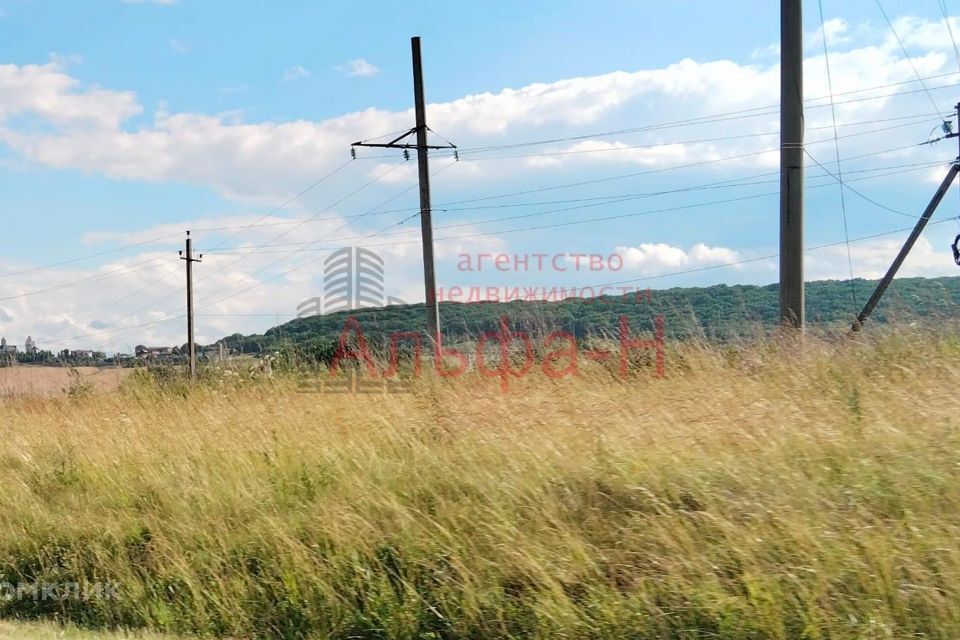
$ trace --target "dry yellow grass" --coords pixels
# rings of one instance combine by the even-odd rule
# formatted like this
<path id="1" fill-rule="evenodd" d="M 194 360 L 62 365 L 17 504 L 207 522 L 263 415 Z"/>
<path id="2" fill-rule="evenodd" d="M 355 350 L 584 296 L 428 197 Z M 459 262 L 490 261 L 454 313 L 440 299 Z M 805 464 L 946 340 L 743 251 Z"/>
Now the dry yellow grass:
<path id="1" fill-rule="evenodd" d="M 0 601 L 0 616 L 54 616 L 86 625 L 150 627 L 164 631 L 267 637 L 441 638 L 446 637 L 825 638 L 960 637 L 960 402 L 960 341 L 945 333 L 872 338 L 869 344 L 807 342 L 805 349 L 768 343 L 726 348 L 671 347 L 662 381 L 642 372 L 626 382 L 596 366 L 562 382 L 535 377 L 514 381 L 505 395 L 493 379 L 423 380 L 411 394 L 346 396 L 297 393 L 294 380 L 205 385 L 183 394 L 140 383 L 121 392 L 76 399 L 14 399 L 1 405 L 0 582 L 114 580 L 121 589 L 117 600 L 55 602 Z"/>
<path id="2" fill-rule="evenodd" d="M 0 397 L 27 395 L 40 395 L 47 396 L 58 395 L 71 386 L 74 379 L 71 375 L 71 369 L 66 367 L 20 365 L 0 368 Z M 94 388 L 101 391 L 116 390 L 124 376 L 129 375 L 129 369 L 79 367 L 75 370 L 82 380 Z"/>

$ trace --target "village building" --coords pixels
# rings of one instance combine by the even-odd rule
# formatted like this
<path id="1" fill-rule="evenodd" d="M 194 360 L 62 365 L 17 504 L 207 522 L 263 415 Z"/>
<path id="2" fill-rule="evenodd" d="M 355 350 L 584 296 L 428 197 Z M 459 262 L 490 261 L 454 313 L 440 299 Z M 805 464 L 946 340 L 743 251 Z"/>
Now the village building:
<path id="1" fill-rule="evenodd" d="M 137 345 L 135 348 L 135 355 L 139 358 L 147 358 L 147 359 L 173 355 L 173 347 L 148 347 L 141 345 Z"/>

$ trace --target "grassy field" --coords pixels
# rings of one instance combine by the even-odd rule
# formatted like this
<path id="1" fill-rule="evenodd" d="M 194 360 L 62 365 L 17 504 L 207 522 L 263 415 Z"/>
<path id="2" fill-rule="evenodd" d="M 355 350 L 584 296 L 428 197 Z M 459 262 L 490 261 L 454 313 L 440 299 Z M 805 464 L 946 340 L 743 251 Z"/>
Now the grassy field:
<path id="1" fill-rule="evenodd" d="M 124 376 L 129 375 L 130 369 L 83 367 L 77 368 L 46 366 L 20 365 L 20 366 L 0 368 L 0 398 L 5 397 L 29 395 L 58 395 L 71 387 L 84 386 L 99 390 L 116 390 Z"/>
<path id="2" fill-rule="evenodd" d="M 125 632 L 99 632 L 83 630 L 70 626 L 66 627 L 52 624 L 32 624 L 28 623 L 18 624 L 7 623 L 0 621 L 0 640 L 176 640 L 174 637 L 146 632 L 133 631 Z"/>
<path id="3" fill-rule="evenodd" d="M 119 391 L 50 398 L 20 397 L 1 403 L 0 582 L 16 585 L 111 582 L 116 598 L 0 598 L 0 619 L 69 621 L 87 628 L 146 628 L 159 632 L 247 637 L 390 638 L 958 638 L 960 628 L 960 337 L 919 333 L 832 343 L 810 339 L 805 348 L 767 343 L 721 348 L 671 347 L 664 380 L 643 369 L 626 381 L 596 365 L 582 367 L 578 377 L 558 381 L 535 375 L 512 381 L 506 394 L 494 378 L 424 379 L 410 394 L 354 395 L 302 393 L 285 377 L 204 384 L 190 391 L 132 380 Z"/>

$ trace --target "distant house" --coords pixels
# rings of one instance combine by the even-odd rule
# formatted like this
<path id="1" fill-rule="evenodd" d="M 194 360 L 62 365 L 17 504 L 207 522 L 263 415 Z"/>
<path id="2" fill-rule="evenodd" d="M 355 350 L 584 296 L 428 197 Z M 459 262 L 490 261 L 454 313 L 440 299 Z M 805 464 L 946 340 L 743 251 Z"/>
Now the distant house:
<path id="1" fill-rule="evenodd" d="M 14 345 L 8 345 L 6 338 L 0 339 L 0 354 L 14 354 L 14 355 L 18 352 L 18 348 Z"/>
<path id="2" fill-rule="evenodd" d="M 64 359 L 71 360 L 78 360 L 82 359 L 91 360 L 105 360 L 106 354 L 102 352 L 91 350 L 78 350 L 64 349 L 60 354 Z"/>
<path id="3" fill-rule="evenodd" d="M 173 355 L 173 347 L 149 347 L 141 345 L 137 345 L 135 348 L 135 357 L 148 359 Z"/>

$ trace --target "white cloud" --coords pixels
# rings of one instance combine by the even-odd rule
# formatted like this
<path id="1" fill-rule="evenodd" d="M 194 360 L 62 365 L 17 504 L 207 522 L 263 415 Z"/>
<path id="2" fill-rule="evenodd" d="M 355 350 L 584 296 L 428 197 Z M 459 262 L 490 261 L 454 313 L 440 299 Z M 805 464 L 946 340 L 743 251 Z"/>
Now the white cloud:
<path id="1" fill-rule="evenodd" d="M 204 344 L 236 332 L 263 331 L 264 317 L 248 317 L 276 314 L 281 322 L 290 319 L 300 301 L 321 294 L 318 278 L 328 251 L 359 241 L 370 230 L 358 228 L 352 222 L 331 212 L 314 221 L 294 227 L 288 217 L 239 215 L 184 221 L 147 228 L 133 233 L 99 232 L 87 234 L 86 243 L 110 246 L 162 239 L 137 252 L 92 268 L 57 268 L 37 270 L 14 277 L 0 277 L 0 333 L 21 344 L 24 337 L 31 334 L 42 348 L 58 350 L 66 347 L 129 351 L 137 343 L 168 345 L 183 344 L 183 268 L 176 251 L 182 246 L 184 229 L 193 228 L 197 251 L 205 253 L 203 262 L 196 266 L 197 324 L 198 340 Z M 422 302 L 420 235 L 418 224 L 394 229 L 389 236 L 362 243 L 382 255 L 386 264 L 385 293 L 411 303 Z M 460 254 L 497 253 L 505 248 L 504 240 L 488 235 L 437 243 L 437 259 L 453 265 Z M 210 251 L 219 236 L 204 229 L 245 226 L 260 223 L 227 242 L 219 251 Z M 26 296 L 22 294 L 49 288 L 74 280 L 90 280 L 43 295 Z M 0 275 L 29 266 L 0 259 Z M 470 226 L 457 230 L 457 235 L 472 235 L 481 230 Z M 274 245 L 246 256 L 241 254 L 268 243 Z"/>
<path id="2" fill-rule="evenodd" d="M 958 267 L 954 264 L 949 246 L 953 238 L 951 229 L 930 229 L 919 238 L 899 271 L 896 277 L 932 277 L 957 275 Z M 853 266 L 854 278 L 878 279 L 884 275 L 903 244 L 907 233 L 897 236 L 891 236 L 850 244 L 850 256 Z M 850 275 L 846 245 L 836 245 L 809 252 L 805 262 L 806 279 L 848 279 Z"/>
<path id="3" fill-rule="evenodd" d="M 754 49 L 750 56 L 753 60 L 775 57 L 779 57 L 781 53 L 781 47 L 779 43 L 775 43 Z"/>
<path id="4" fill-rule="evenodd" d="M 170 112 L 162 107 L 143 119 L 144 107 L 132 92 L 85 85 L 65 71 L 61 61 L 38 65 L 0 65 L 0 139 L 18 159 L 121 179 L 203 185 L 244 204 L 276 205 L 347 160 L 350 142 L 412 126 L 411 110 L 394 111 L 372 108 L 319 121 L 245 122 L 239 112 L 218 115 Z M 608 73 L 477 94 L 427 106 L 431 127 L 464 148 L 579 135 L 777 104 L 779 75 L 775 59 L 746 64 L 723 60 L 704 62 L 684 60 L 662 68 Z M 181 312 L 182 265 L 175 259 L 182 229 L 248 224 L 260 217 L 246 213 L 148 228 L 132 234 L 90 234 L 85 240 L 108 247 L 167 234 L 173 238 L 145 252 L 92 268 L 42 270 L 17 279 L 0 279 L 0 298 L 98 274 L 158 256 L 157 264 L 97 283 L 0 303 L 10 320 L 1 319 L 0 332 L 45 338 L 62 328 L 58 339 L 179 316 Z M 776 130 L 777 114 L 606 136 L 502 152 L 462 154 L 464 160 L 434 181 L 435 203 L 458 199 L 443 191 L 452 185 L 480 190 L 492 181 L 524 180 L 528 163 L 538 165 L 537 186 L 586 179 L 603 164 L 625 166 L 624 175 L 755 152 L 776 145 L 776 136 L 758 137 Z M 263 253 L 212 273 L 235 256 L 209 254 L 200 268 L 207 271 L 198 287 L 198 306 L 237 285 L 238 290 L 281 275 L 258 290 L 230 297 L 207 313 L 291 313 L 299 301 L 315 294 L 316 263 L 282 276 L 283 270 L 319 256 L 311 251 L 275 267 L 270 262 L 286 256 Z M 856 46 L 861 31 L 836 27 L 835 36 L 850 39 L 843 50 L 831 53 L 834 88 L 843 91 L 914 80 L 914 72 L 897 47 L 876 30 L 868 44 Z M 751 252 L 701 243 L 679 247 L 653 239 L 648 243 L 622 247 L 628 270 L 652 275 L 735 262 Z M 391 261 L 397 294 L 413 302 L 420 296 L 417 227 L 411 223 L 376 249 Z M 923 21 L 902 25 L 921 74 L 950 72 L 952 46 Z M 837 105 L 840 123 L 930 112 L 925 94 L 911 93 L 901 97 Z M 869 136 L 841 138 L 843 156 L 911 144 L 924 139 L 933 123 L 926 122 Z M 278 242 L 305 241 L 362 234 L 388 226 L 383 218 L 356 222 L 339 218 L 306 226 Z M 390 167 L 359 163 L 303 199 L 326 205 Z M 947 246 L 952 238 L 919 245 L 904 268 L 904 275 L 954 272 Z M 895 253 L 900 241 L 855 243 L 854 261 L 857 276 L 879 276 Z M 343 205 L 342 215 L 361 213 L 415 182 L 415 162 L 406 163 L 381 179 L 385 188 L 362 203 Z M 718 172 L 776 167 L 776 152 L 702 166 L 690 181 L 710 182 Z M 846 277 L 846 255 L 843 247 L 811 252 L 807 271 L 811 278 Z M 231 333 L 263 328 L 263 319 L 204 317 L 198 327 L 203 342 Z M 829 109 L 808 109 L 809 150 L 815 157 L 832 148 Z M 134 342 L 182 343 L 182 321 L 176 319 L 132 332 Z M 438 256 L 484 250 L 503 242 L 493 235 L 439 243 Z M 827 94 L 823 55 L 813 55 L 805 60 L 807 95 Z M 736 278 L 767 283 L 776 279 L 776 262 L 749 263 L 736 271 Z M 229 244 L 257 246 L 288 227 L 264 225 Z M 109 333 L 69 342 L 72 347 L 123 347 L 122 340 Z M 147 285 L 147 293 L 91 318 L 91 312 Z M 484 161 L 484 156 L 537 154 L 545 151 L 576 152 L 563 155 Z M 932 148 L 913 146 L 894 157 L 939 158 Z M 408 200 L 389 201 L 388 209 L 415 205 L 415 189 Z M 951 92 L 936 92 L 937 80 L 927 84 L 949 109 Z M 0 260 L 0 274 L 30 266 Z M 906 85 L 873 91 L 874 96 L 917 87 Z M 720 143 L 694 141 L 733 135 L 745 137 Z M 841 129 L 841 135 L 869 130 L 871 125 Z M 198 234 L 198 243 L 210 247 L 214 237 Z M 448 233 L 459 236 L 471 233 L 468 226 Z M 305 206 L 294 216 L 317 212 Z M 321 216 L 337 217 L 340 207 Z"/>
<path id="5" fill-rule="evenodd" d="M 155 181 L 175 180 L 210 186 L 228 197 L 278 197 L 334 168 L 352 141 L 411 126 L 411 111 L 394 112 L 373 108 L 320 121 L 253 122 L 207 114 L 155 112 L 152 123 L 130 129 L 126 120 L 144 111 L 133 93 L 84 86 L 55 65 L 0 65 L 0 139 L 26 158 L 54 168 L 77 169 L 116 178 Z M 584 132 L 584 128 L 605 128 L 687 118 L 777 103 L 779 77 L 776 64 L 743 65 L 730 61 L 697 62 L 689 59 L 658 69 L 608 73 L 467 96 L 448 102 L 427 105 L 431 127 L 464 147 Z M 483 154 L 462 154 L 480 168 L 470 175 L 491 180 L 512 175 L 526 165 L 554 173 L 586 163 L 632 164 L 655 168 L 699 160 L 713 160 L 776 146 L 776 136 L 748 137 L 777 130 L 775 113 L 694 127 L 673 127 L 617 139 L 589 139 L 568 146 L 533 148 L 530 152 L 591 151 L 497 163 L 482 162 Z M 834 85 L 845 91 L 912 80 L 913 71 L 898 49 L 870 45 L 839 52 L 831 57 Z M 841 123 L 925 110 L 923 95 L 911 94 L 894 102 L 891 98 L 837 105 Z M 808 96 L 827 93 L 822 55 L 806 59 Z M 816 153 L 818 139 L 831 142 L 832 136 L 815 128 L 830 123 L 828 110 L 812 108 L 807 113 L 811 151 Z M 914 59 L 923 74 L 943 73 L 947 59 L 940 50 Z M 23 130 L 2 126 L 11 115 L 26 115 L 48 122 L 52 127 Z M 743 139 L 717 144 L 682 144 L 677 139 L 743 134 Z M 916 139 L 917 130 L 903 129 L 883 134 L 890 147 Z M 844 154 L 870 148 L 870 137 L 843 140 Z M 776 154 L 746 158 L 739 166 L 771 166 Z M 309 71 L 296 65 L 284 74 L 288 80 L 304 77 Z M 649 148 L 652 141 L 670 143 Z M 909 33 L 923 31 L 921 24 Z M 923 153 L 919 148 L 905 154 Z"/>
<path id="6" fill-rule="evenodd" d="M 74 53 L 65 54 L 61 54 L 54 52 L 48 54 L 49 63 L 55 68 L 60 70 L 64 70 L 70 66 L 79 65 L 83 60 L 82 56 Z"/>
<path id="7" fill-rule="evenodd" d="M 808 50 L 822 51 L 823 45 L 824 33 L 825 31 L 828 48 L 832 51 L 837 46 L 851 42 L 853 38 L 850 32 L 849 24 L 841 18 L 832 18 L 826 20 L 820 28 L 804 33 L 804 48 Z"/>
<path id="8" fill-rule="evenodd" d="M 666 271 L 679 270 L 704 266 L 727 264 L 738 261 L 739 253 L 726 247 L 710 247 L 703 243 L 696 243 L 688 250 L 665 243 L 642 243 L 637 246 L 617 246 L 616 251 L 623 259 L 624 269 L 639 272 L 645 275 L 654 275 Z"/>
<path id="9" fill-rule="evenodd" d="M 143 111 L 133 92 L 105 90 L 93 87 L 81 91 L 79 81 L 63 72 L 59 61 L 41 65 L 0 65 L 0 122 L 15 115 L 26 115 L 38 117 L 53 125 L 63 127 L 71 131 L 97 131 L 105 129 L 117 130 L 126 119 L 139 114 Z"/>
<path id="10" fill-rule="evenodd" d="M 310 73 L 307 69 L 300 65 L 294 65 L 285 70 L 282 77 L 284 82 L 290 82 L 309 77 Z"/>
<path id="11" fill-rule="evenodd" d="M 358 58 L 349 61 L 338 68 L 347 75 L 353 77 L 368 77 L 376 75 L 381 71 L 378 67 L 362 58 Z"/>
<path id="12" fill-rule="evenodd" d="M 904 45 L 908 48 L 945 50 L 952 51 L 953 43 L 950 36 L 950 32 L 943 20 L 932 21 L 910 16 L 902 16 L 893 20 L 893 26 Z M 960 18 L 950 17 L 950 27 L 955 35 L 960 34 Z M 892 33 L 888 34 L 886 46 L 899 48 Z"/>

